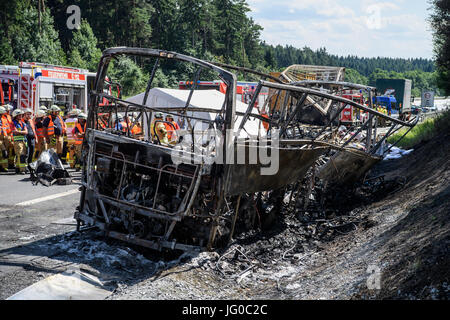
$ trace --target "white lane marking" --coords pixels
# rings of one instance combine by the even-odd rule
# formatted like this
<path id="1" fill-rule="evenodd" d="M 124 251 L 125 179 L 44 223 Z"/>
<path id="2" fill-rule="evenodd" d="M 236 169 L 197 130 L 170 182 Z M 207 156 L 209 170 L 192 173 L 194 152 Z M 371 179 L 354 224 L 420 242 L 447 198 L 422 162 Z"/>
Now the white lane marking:
<path id="1" fill-rule="evenodd" d="M 18 206 L 27 206 L 42 202 L 58 198 L 77 193 L 79 192 L 78 188 L 76 189 L 75 189 L 60 193 L 39 198 L 32 200 L 26 201 L 16 204 Z"/>

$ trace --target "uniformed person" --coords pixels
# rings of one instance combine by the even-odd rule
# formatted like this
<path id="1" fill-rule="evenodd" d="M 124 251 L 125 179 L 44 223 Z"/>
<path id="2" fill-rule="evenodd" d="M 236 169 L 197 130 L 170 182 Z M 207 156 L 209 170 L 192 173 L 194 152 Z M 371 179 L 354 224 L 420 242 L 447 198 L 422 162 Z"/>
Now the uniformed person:
<path id="1" fill-rule="evenodd" d="M 36 114 L 35 121 L 35 129 L 37 138 L 36 141 L 36 151 L 35 158 L 37 159 L 43 151 L 47 150 L 47 144 L 45 134 L 45 129 L 43 125 L 44 118 L 46 117 L 46 113 L 43 109 L 39 109 Z"/>
<path id="2" fill-rule="evenodd" d="M 24 112 L 23 116 L 23 120 L 26 125 L 27 129 L 27 163 L 28 165 L 32 162 L 34 161 L 33 156 L 34 156 L 35 146 L 37 138 L 37 133 L 36 135 L 34 120 L 32 119 L 32 115 L 33 111 L 28 108 L 23 111 Z"/>
<path id="3" fill-rule="evenodd" d="M 15 156 L 15 167 L 16 173 L 25 174 L 26 170 L 27 162 L 27 139 L 26 137 L 28 132 L 25 124 L 22 118 L 23 115 L 23 111 L 19 109 L 14 110 L 12 115 L 13 119 L 13 125 L 12 129 L 14 146 Z"/>
<path id="4" fill-rule="evenodd" d="M 15 165 L 15 159 L 14 144 L 13 142 L 12 131 L 7 142 L 8 144 L 7 148 L 8 150 L 8 168 L 14 169 Z M 6 110 L 6 118 L 7 118 L 11 128 L 12 128 L 13 124 L 12 113 L 14 109 L 12 105 L 8 104 L 4 106 Z"/>
<path id="5" fill-rule="evenodd" d="M 166 116 L 166 122 L 164 123 L 167 131 L 167 135 L 168 139 L 171 144 L 175 144 L 177 142 L 178 138 L 177 130 L 180 130 L 180 126 L 178 124 L 174 119 L 172 115 L 168 114 Z"/>
<path id="6" fill-rule="evenodd" d="M 0 172 L 8 172 L 8 155 L 10 142 L 11 132 L 12 134 L 11 125 L 7 117 L 7 111 L 4 106 L 0 106 Z"/>
<path id="7" fill-rule="evenodd" d="M 67 146 L 68 150 L 67 161 L 72 169 L 73 168 L 75 167 L 75 157 L 74 159 L 75 151 L 75 142 L 76 140 L 73 131 L 75 127 L 78 122 L 78 116 L 82 111 L 79 109 L 74 109 L 69 112 L 68 117 L 65 122 L 66 124 Z"/>
<path id="8" fill-rule="evenodd" d="M 124 120 L 123 116 L 119 114 L 114 124 L 114 129 L 119 131 L 126 132 L 127 132 L 127 124 Z"/>
<path id="9" fill-rule="evenodd" d="M 150 130 L 153 142 L 158 142 L 158 140 L 160 144 L 169 144 L 168 136 L 167 135 L 167 131 L 163 121 L 163 113 L 161 112 L 156 112 L 154 118 L 151 123 Z"/>
<path id="10" fill-rule="evenodd" d="M 78 116 L 78 120 L 72 132 L 75 140 L 74 144 L 75 162 L 75 167 L 77 171 L 80 170 L 82 162 L 81 155 L 82 157 L 82 144 L 84 139 L 86 128 L 86 123 L 87 115 L 84 113 L 80 113 Z"/>
<path id="11" fill-rule="evenodd" d="M 62 157 L 63 145 L 64 139 L 63 141 L 63 136 L 65 132 L 65 124 L 62 118 L 59 114 L 62 110 L 57 106 L 53 104 L 50 110 L 50 115 L 44 120 L 43 125 L 46 131 L 45 133 L 47 142 L 49 144 L 49 148 L 53 148 L 56 152 L 61 159 Z"/>

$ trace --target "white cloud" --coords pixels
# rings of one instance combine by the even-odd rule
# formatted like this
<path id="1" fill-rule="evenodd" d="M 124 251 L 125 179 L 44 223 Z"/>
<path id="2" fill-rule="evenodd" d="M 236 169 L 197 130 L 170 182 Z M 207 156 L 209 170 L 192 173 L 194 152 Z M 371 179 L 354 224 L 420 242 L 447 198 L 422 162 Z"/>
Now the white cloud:
<path id="1" fill-rule="evenodd" d="M 354 54 L 362 56 L 424 57 L 432 58 L 432 45 L 431 36 L 421 12 L 413 12 L 405 10 L 409 3 L 398 0 L 390 2 L 385 1 L 365 0 L 360 3 L 355 0 L 337 1 L 323 0 L 279 0 L 273 6 L 271 1 L 260 0 L 249 0 L 248 2 L 259 10 L 258 14 L 253 16 L 257 23 L 263 26 L 262 39 L 271 44 L 291 45 L 297 47 L 310 46 L 313 50 L 325 46 L 330 53 L 343 55 Z M 373 16 L 373 12 L 366 11 L 371 6 L 379 11 L 379 16 Z M 378 19 L 378 25 L 373 25 L 374 19 Z M 293 12 L 299 16 L 293 19 Z M 284 15 L 282 11 L 292 13 Z"/>

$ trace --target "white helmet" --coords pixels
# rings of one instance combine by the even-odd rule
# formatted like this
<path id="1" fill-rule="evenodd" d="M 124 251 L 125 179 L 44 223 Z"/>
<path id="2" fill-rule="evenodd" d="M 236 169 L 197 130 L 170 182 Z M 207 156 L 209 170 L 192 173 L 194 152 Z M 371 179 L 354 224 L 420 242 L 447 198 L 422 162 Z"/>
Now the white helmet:
<path id="1" fill-rule="evenodd" d="M 7 111 L 4 106 L 0 106 L 0 114 L 5 114 Z"/>
<path id="2" fill-rule="evenodd" d="M 39 109 L 41 110 L 38 110 L 36 114 L 36 118 L 45 117 L 46 115 L 46 114 L 45 110 Z"/>
<path id="3" fill-rule="evenodd" d="M 50 109 L 50 112 L 59 112 L 62 110 L 56 105 L 52 105 Z"/>
<path id="4" fill-rule="evenodd" d="M 13 118 L 19 115 L 25 114 L 24 113 L 21 109 L 17 109 L 13 111 L 12 116 Z"/>
<path id="5" fill-rule="evenodd" d="M 6 110 L 12 111 L 14 109 L 12 105 L 8 104 L 4 107 L 8 109 Z"/>
<path id="6" fill-rule="evenodd" d="M 82 113 L 82 110 L 75 108 L 77 109 L 73 109 L 68 113 L 71 115 L 75 115 L 77 116 Z"/>
<path id="7" fill-rule="evenodd" d="M 39 110 L 42 110 L 47 111 L 48 109 L 45 105 L 41 105 L 39 108 Z"/>
<path id="8" fill-rule="evenodd" d="M 23 110 L 23 112 L 24 114 L 29 113 L 33 113 L 33 110 L 29 108 L 27 108 Z"/>
<path id="9" fill-rule="evenodd" d="M 78 119 L 85 119 L 86 120 L 87 119 L 87 115 L 85 113 L 81 112 L 78 116 Z"/>

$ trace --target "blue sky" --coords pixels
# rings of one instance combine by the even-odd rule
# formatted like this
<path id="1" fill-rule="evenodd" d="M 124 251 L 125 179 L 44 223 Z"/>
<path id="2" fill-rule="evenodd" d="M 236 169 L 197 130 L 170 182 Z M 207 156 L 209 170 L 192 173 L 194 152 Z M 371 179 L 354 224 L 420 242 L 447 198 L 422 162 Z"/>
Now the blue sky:
<path id="1" fill-rule="evenodd" d="M 321 47 L 325 47 L 329 53 L 341 55 L 354 55 L 372 57 L 432 58 L 432 33 L 429 24 L 426 20 L 430 14 L 428 0 L 360 0 L 246 0 L 252 11 L 248 14 L 264 28 L 261 37 L 266 43 L 276 45 L 291 45 L 299 48 L 307 46 L 315 50 Z"/>

